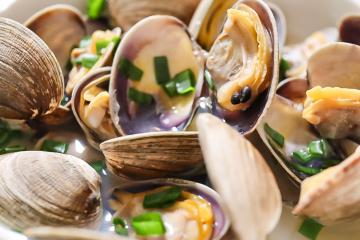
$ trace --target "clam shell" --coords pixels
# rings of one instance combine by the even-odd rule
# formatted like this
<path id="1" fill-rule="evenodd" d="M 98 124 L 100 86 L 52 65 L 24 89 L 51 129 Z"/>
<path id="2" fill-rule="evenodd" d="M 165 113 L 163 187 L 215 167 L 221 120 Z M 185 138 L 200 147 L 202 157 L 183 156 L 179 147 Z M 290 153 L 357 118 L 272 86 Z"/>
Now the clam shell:
<path id="1" fill-rule="evenodd" d="M 115 234 L 105 233 L 85 229 L 57 227 L 39 227 L 37 228 L 32 228 L 25 230 L 24 234 L 31 240 L 122 240 L 131 239 L 133 238 L 121 236 Z"/>
<path id="2" fill-rule="evenodd" d="M 203 160 L 198 141 L 198 136 L 196 132 L 154 132 L 148 133 L 130 135 L 109 140 L 101 144 L 100 147 L 105 156 L 108 169 L 116 175 L 134 179 L 146 179 L 150 178 L 170 176 L 191 175 L 200 171 L 203 167 Z"/>
<path id="3" fill-rule="evenodd" d="M 66 67 L 70 57 L 70 53 L 73 47 L 78 45 L 80 41 L 86 34 L 86 29 L 85 22 L 79 11 L 70 5 L 60 4 L 58 5 L 54 5 L 43 9 L 36 13 L 27 20 L 24 25 L 37 34 L 49 47 L 52 50 L 60 64 L 64 73 L 67 71 Z"/>
<path id="4" fill-rule="evenodd" d="M 353 220 L 360 217 L 360 193 L 359 189 L 360 179 L 359 175 L 360 171 L 360 148 L 357 148 L 354 154 L 349 157 L 341 163 L 336 166 L 329 168 L 318 174 L 308 178 L 302 182 L 300 199 L 297 205 L 293 211 L 294 214 L 301 215 L 317 219 L 324 224 L 331 224 L 340 222 Z"/>
<path id="5" fill-rule="evenodd" d="M 313 53 L 308 62 L 308 77 L 311 87 L 319 86 L 324 87 L 336 87 L 347 88 L 360 89 L 360 46 L 347 43 L 337 42 L 325 46 Z"/>
<path id="6" fill-rule="evenodd" d="M 80 113 L 80 109 L 84 103 L 83 96 L 85 89 L 90 86 L 95 85 L 109 81 L 110 77 L 110 73 L 111 67 L 102 67 L 104 68 L 99 68 L 88 74 L 84 77 L 82 81 L 76 85 L 73 91 L 72 98 L 73 103 L 72 106 L 72 110 L 76 120 L 84 132 L 87 139 L 91 146 L 99 150 L 99 144 L 104 141 L 114 138 L 119 135 L 114 125 L 113 128 L 113 133 L 106 134 L 90 127 L 86 124 L 82 118 Z"/>
<path id="7" fill-rule="evenodd" d="M 266 163 L 264 159 L 254 146 L 235 130 L 216 117 L 209 114 L 201 114 L 198 118 L 197 123 L 199 131 L 199 137 L 201 146 L 209 176 L 215 188 L 223 198 L 229 211 L 232 222 L 232 227 L 238 238 L 243 240 L 266 239 L 266 237 L 275 227 L 279 221 L 282 209 L 281 195 L 273 173 Z"/>
<path id="8" fill-rule="evenodd" d="M 159 178 L 161 179 L 156 179 L 141 181 L 130 183 L 124 184 L 116 188 L 112 191 L 111 198 L 109 202 L 110 207 L 113 202 L 116 206 L 116 195 L 113 193 L 126 191 L 133 193 L 137 193 L 153 189 L 164 186 L 179 186 L 185 190 L 202 197 L 210 203 L 211 203 L 215 219 L 213 234 L 211 240 L 220 240 L 225 234 L 230 226 L 230 222 L 229 217 L 225 203 L 219 194 L 210 188 L 204 185 L 199 183 L 186 180 L 169 178 Z"/>
<path id="9" fill-rule="evenodd" d="M 0 18 L 0 57 L 0 83 L 3 89 L 5 89 L 0 98 L 0 117 L 15 119 L 29 119 L 49 114 L 55 110 L 59 104 L 63 96 L 64 82 L 61 68 L 55 56 L 43 41 L 34 33 L 22 25 L 12 20 L 4 18 Z M 16 101 L 13 100 L 16 95 Z"/>
<path id="10" fill-rule="evenodd" d="M 73 156 L 54 153 L 31 151 L 7 154 L 0 157 L 0 221 L 13 229 L 22 230 L 30 227 L 43 226 L 70 226 L 85 227 L 96 226 L 100 219 L 102 211 L 100 201 L 100 178 L 96 172 L 88 165 L 83 161 Z"/>
<path id="11" fill-rule="evenodd" d="M 115 24 L 119 26 L 126 31 L 127 31 L 135 24 L 142 19 L 149 16 L 156 15 L 169 15 L 174 16 L 180 19 L 186 23 L 189 23 L 192 16 L 200 0 L 184 0 L 180 1 L 176 0 L 135 0 L 137 1 L 129 0 L 110 0 L 108 4 L 108 8 L 111 16 Z"/>

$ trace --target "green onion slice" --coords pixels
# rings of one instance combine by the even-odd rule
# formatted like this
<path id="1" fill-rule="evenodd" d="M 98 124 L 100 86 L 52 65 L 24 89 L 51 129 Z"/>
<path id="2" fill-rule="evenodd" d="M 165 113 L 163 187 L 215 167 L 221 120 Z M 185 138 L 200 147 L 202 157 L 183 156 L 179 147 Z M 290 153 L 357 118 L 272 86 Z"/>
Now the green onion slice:
<path id="1" fill-rule="evenodd" d="M 205 73 L 205 78 L 208 84 L 209 89 L 213 91 L 216 90 L 215 84 L 211 75 L 209 72 L 209 71 L 206 70 Z"/>
<path id="2" fill-rule="evenodd" d="M 103 165 L 104 161 L 103 160 L 99 160 L 99 161 L 94 162 L 89 165 L 97 171 L 95 172 L 101 173 L 101 172 L 103 168 L 104 164 Z"/>
<path id="3" fill-rule="evenodd" d="M 128 235 L 128 231 L 127 226 L 124 220 L 118 217 L 116 217 L 113 219 L 113 223 L 115 227 L 115 232 L 119 235 L 127 236 Z"/>
<path id="4" fill-rule="evenodd" d="M 103 39 L 99 39 L 101 40 L 96 41 L 95 46 L 96 44 L 96 51 L 98 55 L 101 55 L 102 54 L 102 50 L 106 48 L 107 48 L 111 41 L 109 40 Z"/>
<path id="5" fill-rule="evenodd" d="M 320 173 L 323 169 L 309 167 L 303 166 L 297 163 L 291 162 L 292 166 L 297 170 L 301 172 L 311 176 Z"/>
<path id="6" fill-rule="evenodd" d="M 67 152 L 69 145 L 70 144 L 58 141 L 50 140 L 46 139 L 43 143 L 41 147 L 41 150 L 44 151 L 52 152 L 63 153 L 63 154 Z"/>
<path id="7" fill-rule="evenodd" d="M 300 233 L 304 236 L 311 240 L 316 240 L 316 239 L 323 227 L 323 225 L 319 223 L 312 219 L 307 218 L 307 219 L 304 220 L 298 231 Z"/>
<path id="8" fill-rule="evenodd" d="M 290 63 L 286 60 L 283 58 L 281 58 L 280 62 L 280 66 L 279 75 L 280 81 L 284 80 L 286 77 L 286 73 L 291 67 Z"/>
<path id="9" fill-rule="evenodd" d="M 284 136 L 282 135 L 278 132 L 272 128 L 266 123 L 264 125 L 264 129 L 265 131 L 268 135 L 276 144 L 282 148 L 284 146 L 285 140 Z"/>
<path id="10" fill-rule="evenodd" d="M 308 147 L 308 151 L 311 155 L 323 158 L 324 157 L 323 142 L 320 140 L 315 140 L 317 141 L 313 141 L 309 143 Z"/>
<path id="11" fill-rule="evenodd" d="M 175 76 L 173 81 L 177 82 L 176 83 L 177 93 L 181 95 L 184 95 L 189 93 L 195 91 L 195 77 L 193 73 L 190 69 L 188 69 L 184 71 L 179 73 Z"/>
<path id="12" fill-rule="evenodd" d="M 154 58 L 154 67 L 156 80 L 159 85 L 164 84 L 170 81 L 170 74 L 168 64 L 168 60 L 166 56 L 158 56 Z"/>
<path id="13" fill-rule="evenodd" d="M 96 64 L 100 57 L 97 55 L 89 53 L 85 53 L 81 55 L 75 60 L 76 65 L 77 64 L 81 64 L 84 67 L 90 69 Z"/>
<path id="14" fill-rule="evenodd" d="M 132 219 L 132 226 L 136 234 L 140 236 L 156 236 L 163 235 L 166 231 L 164 224 L 162 220 L 161 215 L 159 212 L 147 212 Z"/>
<path id="15" fill-rule="evenodd" d="M 86 36 L 82 39 L 81 40 L 79 44 L 79 48 L 86 48 L 90 45 L 92 40 L 91 36 Z"/>
<path id="16" fill-rule="evenodd" d="M 26 150 L 26 146 L 23 146 L 17 145 L 15 146 L 11 146 L 0 148 L 0 154 L 14 153 L 15 152 L 24 151 Z"/>
<path id="17" fill-rule="evenodd" d="M 178 95 L 175 81 L 169 81 L 169 82 L 163 85 L 163 88 L 169 97 L 173 97 Z"/>
<path id="18" fill-rule="evenodd" d="M 182 190 L 180 187 L 176 186 L 172 186 L 160 192 L 153 193 L 145 195 L 143 203 L 143 207 L 146 208 L 165 208 L 170 206 L 176 202 L 181 196 Z"/>
<path id="19" fill-rule="evenodd" d="M 309 152 L 308 149 L 303 149 L 296 151 L 292 153 L 292 157 L 302 163 L 307 163 L 316 158 L 317 158 L 318 155 L 315 155 Z"/>
<path id="20" fill-rule="evenodd" d="M 139 91 L 137 89 L 130 87 L 128 90 L 128 98 L 133 101 L 141 105 L 147 105 L 151 104 L 154 100 L 152 96 L 152 95 Z"/>
<path id="21" fill-rule="evenodd" d="M 140 81 L 143 75 L 143 71 L 132 63 L 131 61 L 125 58 L 121 58 L 119 62 L 119 69 L 120 73 L 121 73 L 128 78 L 134 81 Z"/>
<path id="22" fill-rule="evenodd" d="M 87 14 L 90 19 L 98 19 L 101 15 L 105 7 L 106 0 L 88 0 L 87 3 Z"/>

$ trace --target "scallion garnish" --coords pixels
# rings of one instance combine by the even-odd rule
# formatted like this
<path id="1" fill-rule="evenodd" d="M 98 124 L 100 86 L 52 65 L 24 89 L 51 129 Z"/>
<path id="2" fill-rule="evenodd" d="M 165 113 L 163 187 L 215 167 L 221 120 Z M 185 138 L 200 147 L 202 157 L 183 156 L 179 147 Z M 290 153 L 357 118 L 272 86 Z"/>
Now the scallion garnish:
<path id="1" fill-rule="evenodd" d="M 147 105 L 151 104 L 154 100 L 152 96 L 152 95 L 139 91 L 137 89 L 130 87 L 128 90 L 128 98 L 133 101 L 141 105 Z"/>
<path id="2" fill-rule="evenodd" d="M 284 136 L 282 135 L 278 132 L 272 128 L 266 123 L 264 125 L 264 129 L 267 134 L 276 144 L 282 148 L 284 146 L 285 140 Z"/>
<path id="3" fill-rule="evenodd" d="M 311 161 L 312 160 L 318 156 L 316 155 L 314 155 L 307 150 L 309 149 L 303 149 L 296 151 L 292 153 L 292 157 L 298 161 L 302 163 L 307 163 Z"/>
<path id="4" fill-rule="evenodd" d="M 209 89 L 213 91 L 216 89 L 215 84 L 210 73 L 206 70 L 205 73 L 205 78 L 208 84 Z"/>
<path id="5" fill-rule="evenodd" d="M 173 81 L 175 81 L 176 85 L 177 93 L 180 95 L 184 95 L 188 93 L 193 92 L 195 89 L 195 77 L 193 73 L 190 69 L 188 69 L 184 71 L 179 73 L 175 76 Z"/>
<path id="6" fill-rule="evenodd" d="M 97 19 L 101 16 L 103 9 L 104 11 L 106 1 L 104 0 L 88 0 L 87 3 L 87 14 L 90 19 Z"/>
<path id="7" fill-rule="evenodd" d="M 26 150 L 26 146 L 23 146 L 17 145 L 15 146 L 9 146 L 1 148 L 0 149 L 0 154 L 14 153 L 15 152 L 24 151 Z"/>
<path id="8" fill-rule="evenodd" d="M 132 219 L 132 226 L 136 234 L 140 236 L 159 236 L 165 234 L 166 230 L 160 214 L 159 212 L 147 212 Z"/>
<path id="9" fill-rule="evenodd" d="M 307 167 L 297 163 L 293 162 L 291 162 L 292 166 L 298 171 L 306 174 L 311 176 L 319 173 L 324 169 L 319 168 Z"/>
<path id="10" fill-rule="evenodd" d="M 108 46 L 111 41 L 105 39 L 101 39 L 101 40 L 96 41 L 95 46 L 96 44 L 96 51 L 98 55 L 102 54 L 102 50 L 108 47 Z"/>
<path id="11" fill-rule="evenodd" d="M 143 75 L 143 71 L 132 63 L 131 61 L 125 58 L 121 58 L 119 62 L 119 67 L 120 73 L 121 73 L 126 77 L 134 81 L 140 81 Z"/>
<path id="12" fill-rule="evenodd" d="M 304 236 L 311 240 L 316 240 L 316 239 L 323 227 L 323 225 L 319 223 L 312 219 L 307 218 L 307 219 L 304 220 L 298 231 L 300 233 Z"/>
<path id="13" fill-rule="evenodd" d="M 154 58 L 154 67 L 156 80 L 159 85 L 164 84 L 170 81 L 171 78 L 170 75 L 168 64 L 168 60 L 166 56 L 158 56 Z"/>
<path id="14" fill-rule="evenodd" d="M 104 165 L 104 161 L 103 160 L 99 160 L 99 161 L 94 162 L 89 165 L 96 170 L 96 172 L 100 173 L 102 170 Z"/>
<path id="15" fill-rule="evenodd" d="M 96 64 L 99 59 L 99 56 L 94 54 L 89 53 L 85 53 L 81 55 L 75 60 L 76 65 L 77 64 L 81 64 L 84 67 L 90 69 Z"/>
<path id="16" fill-rule="evenodd" d="M 50 140 L 46 139 L 43 143 L 41 147 L 41 150 L 44 151 L 52 152 L 63 153 L 63 154 L 67 152 L 69 145 L 70 144 L 58 141 Z"/>
<path id="17" fill-rule="evenodd" d="M 64 106 L 72 99 L 68 96 L 66 95 L 65 94 L 61 102 L 61 105 Z"/>
<path id="18" fill-rule="evenodd" d="M 118 217 L 115 217 L 113 220 L 113 224 L 115 228 L 115 232 L 119 235 L 126 236 L 128 235 L 128 230 L 126 224 L 124 220 Z"/>
<path id="19" fill-rule="evenodd" d="M 84 36 L 86 37 L 82 38 L 79 44 L 79 48 L 86 48 L 91 44 L 91 40 L 92 40 L 91 36 Z"/>
<path id="20" fill-rule="evenodd" d="M 286 77 L 286 73 L 291 67 L 290 63 L 283 58 L 281 58 L 280 62 L 279 79 L 281 81 L 285 79 Z"/>
<path id="21" fill-rule="evenodd" d="M 177 186 L 172 186 L 160 192 L 153 193 L 145 195 L 143 203 L 143 207 L 146 208 L 165 208 L 170 206 L 176 202 L 181 196 L 181 192 L 182 192 L 181 188 Z"/>
<path id="22" fill-rule="evenodd" d="M 173 97 L 178 95 L 175 81 L 169 81 L 169 82 L 163 85 L 163 88 L 169 97 Z"/>

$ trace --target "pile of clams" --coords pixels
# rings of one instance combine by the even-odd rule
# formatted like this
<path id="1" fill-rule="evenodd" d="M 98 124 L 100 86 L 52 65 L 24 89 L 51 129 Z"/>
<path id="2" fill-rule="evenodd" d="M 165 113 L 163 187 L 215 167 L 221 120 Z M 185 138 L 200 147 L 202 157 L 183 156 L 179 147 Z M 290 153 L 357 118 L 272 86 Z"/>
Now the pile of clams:
<path id="1" fill-rule="evenodd" d="M 22 232 L 30 239 L 217 239 L 265 239 L 277 225 L 282 211 L 281 192 L 275 175 L 265 161 L 276 160 L 292 182 L 288 186 L 296 189 L 301 185 L 300 199 L 294 203 L 293 214 L 314 218 L 324 224 L 329 224 L 357 219 L 360 215 L 360 193 L 357 189 L 359 175 L 360 143 L 360 75 L 359 16 L 351 16 L 342 20 L 339 29 L 324 29 L 309 36 L 303 43 L 285 47 L 286 21 L 279 7 L 260 0 L 187 0 L 183 1 L 147 0 L 109 0 L 106 13 L 100 19 L 91 21 L 75 8 L 65 5 L 55 5 L 39 11 L 22 24 L 7 18 L 0 18 L 0 119 L 0 223 L 14 230 Z M 25 151 L 26 147 L 9 145 L 9 128 L 16 121 L 16 125 L 26 126 L 33 151 Z M 215 190 L 203 184 L 183 179 L 201 177 L 207 174 Z M 88 150 L 75 135 L 80 128 L 92 151 Z M 99 166 L 89 165 L 95 158 L 106 159 Z M 70 139 L 68 144 L 62 144 L 60 139 Z"/>

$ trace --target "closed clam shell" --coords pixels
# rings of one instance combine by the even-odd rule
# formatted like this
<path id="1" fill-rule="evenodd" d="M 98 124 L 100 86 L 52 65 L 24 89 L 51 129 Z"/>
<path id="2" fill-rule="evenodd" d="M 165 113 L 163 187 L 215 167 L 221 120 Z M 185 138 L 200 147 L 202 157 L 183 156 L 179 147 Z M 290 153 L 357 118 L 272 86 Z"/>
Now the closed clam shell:
<path id="1" fill-rule="evenodd" d="M 103 233 L 96 231 L 85 229 L 72 228 L 56 227 L 40 227 L 36 228 L 32 228 L 25 230 L 24 234 L 32 240 L 120 240 L 133 239 L 129 237 L 120 236 L 113 233 L 112 234 L 108 233 Z"/>
<path id="2" fill-rule="evenodd" d="M 0 18 L 0 84 L 4 90 L 0 98 L 0 117 L 16 119 L 27 119 L 34 118 L 51 113 L 59 104 L 63 96 L 64 82 L 61 68 L 55 56 L 45 43 L 34 33 L 19 23 L 6 18 Z"/>
<path id="3" fill-rule="evenodd" d="M 169 15 L 174 16 L 180 19 L 187 24 L 190 20 L 200 0 L 184 0 L 180 1 L 176 0 L 135 0 L 137 1 L 129 0 L 110 0 L 108 4 L 108 8 L 111 16 L 115 24 L 119 26 L 126 31 L 127 31 L 136 23 L 142 19 L 149 16 L 156 15 Z"/>
<path id="4" fill-rule="evenodd" d="M 43 9 L 36 13 L 27 20 L 24 25 L 34 32 L 46 43 L 56 56 L 62 68 L 63 72 L 67 72 L 66 68 L 70 57 L 70 53 L 73 47 L 77 46 L 82 38 L 86 35 L 86 29 L 85 22 L 79 11 L 75 8 L 69 5 L 62 4 L 58 4 Z"/>
<path id="5" fill-rule="evenodd" d="M 203 159 L 199 145 L 196 132 L 154 132 L 148 133 L 130 135 L 109 140 L 102 143 L 100 147 L 105 156 L 108 169 L 118 176 L 124 176 L 128 178 L 140 179 L 144 179 L 157 177 L 174 176 L 184 175 L 198 172 L 203 166 Z"/>
<path id="6" fill-rule="evenodd" d="M 100 177 L 92 168 L 83 161 L 73 156 L 55 153 L 32 151 L 8 154 L 0 157 L 0 221 L 12 229 L 23 230 L 30 227 L 43 226 L 65 226 L 88 227 L 95 227 L 100 219 L 102 213 L 100 195 Z"/>

